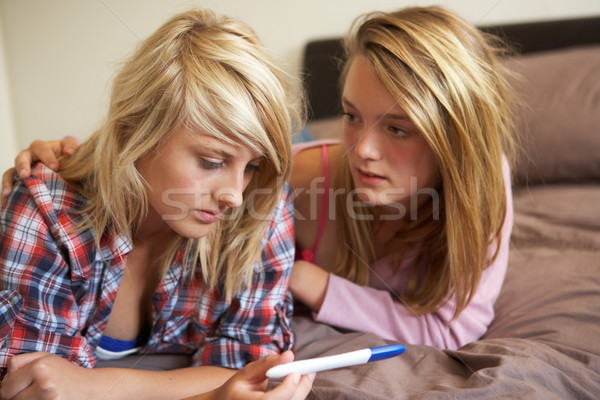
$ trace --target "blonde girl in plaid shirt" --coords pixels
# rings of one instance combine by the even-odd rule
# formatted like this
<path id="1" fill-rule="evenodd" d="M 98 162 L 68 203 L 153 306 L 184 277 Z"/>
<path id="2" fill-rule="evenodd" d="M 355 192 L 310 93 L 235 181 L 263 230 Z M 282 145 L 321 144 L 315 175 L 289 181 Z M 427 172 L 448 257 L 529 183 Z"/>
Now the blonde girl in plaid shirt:
<path id="1" fill-rule="evenodd" d="M 200 9 L 176 15 L 142 43 L 115 79 L 106 123 L 69 159 L 64 159 L 58 174 L 40 165 L 33 169 L 33 176 L 17 183 L 2 213 L 1 261 L 2 357 L 5 377 L 0 388 L 0 398 L 70 399 L 93 398 L 179 398 L 205 392 L 198 398 L 304 398 L 311 386 L 311 377 L 290 376 L 270 392 L 262 393 L 266 387 L 265 371 L 273 365 L 291 360 L 292 335 L 287 326 L 291 311 L 287 285 L 293 260 L 292 214 L 284 184 L 291 170 L 291 129 L 301 124 L 283 75 L 247 26 Z M 141 351 L 193 353 L 194 367 L 165 372 L 155 372 L 109 368 L 93 369 L 99 339 L 104 336 L 125 340 L 142 338 Z M 234 370 L 260 358 L 238 373 Z"/>

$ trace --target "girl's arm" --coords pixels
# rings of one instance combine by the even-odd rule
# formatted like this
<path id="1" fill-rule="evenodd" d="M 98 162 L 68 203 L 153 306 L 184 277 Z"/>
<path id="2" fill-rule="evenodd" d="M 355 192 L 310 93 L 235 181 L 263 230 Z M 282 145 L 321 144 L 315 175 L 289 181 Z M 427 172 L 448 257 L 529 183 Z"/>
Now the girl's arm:
<path id="1" fill-rule="evenodd" d="M 442 349 L 456 349 L 467 343 L 478 339 L 486 330 L 493 317 L 494 293 L 498 293 L 502 280 L 493 283 L 498 277 L 494 272 L 488 281 L 491 285 L 483 284 L 478 290 L 476 296 L 456 320 L 452 320 L 455 305 L 452 299 L 435 312 L 420 316 L 416 316 L 412 309 L 401 302 L 393 291 L 383 290 L 359 285 L 331 274 L 324 302 L 320 310 L 313 310 L 317 321 L 355 331 L 370 332 L 382 338 L 412 344 L 428 345 Z M 500 278 L 504 278 L 502 271 L 498 270 Z"/>
<path id="2" fill-rule="evenodd" d="M 325 299 L 329 285 L 330 273 L 312 263 L 302 260 L 295 261 L 290 280 L 290 290 L 294 298 L 305 304 L 314 312 L 319 312 Z"/>
<path id="3" fill-rule="evenodd" d="M 371 287 L 358 285 L 340 277 L 330 274 L 313 264 L 305 262 L 297 262 L 294 267 L 290 287 L 294 296 L 307 304 L 313 312 L 317 321 L 352 330 L 373 333 L 383 338 L 407 343 L 429 345 L 443 349 L 448 348 L 455 349 L 475 340 L 485 333 L 494 316 L 493 306 L 502 286 L 508 262 L 509 241 L 513 223 L 513 209 L 510 182 L 510 172 L 508 164 L 504 161 L 504 176 L 506 185 L 507 205 L 507 213 L 502 231 L 502 243 L 496 260 L 483 272 L 480 284 L 467 308 L 453 321 L 455 304 L 452 298 L 435 312 L 418 317 L 411 309 L 400 301 L 400 297 L 390 286 L 387 291 Z M 495 247 L 494 243 L 490 248 L 490 255 Z M 380 286 L 385 286 L 387 282 L 382 282 Z M 328 275 L 327 281 L 322 277 Z"/>
<path id="4" fill-rule="evenodd" d="M 266 387 L 267 383 L 265 376 L 268 369 L 276 365 L 293 361 L 293 354 L 290 352 L 285 352 L 278 356 L 274 355 L 266 357 L 250 364 L 230 379 L 222 386 L 208 393 L 192 397 L 185 400 L 234 399 L 285 399 L 300 400 L 305 398 L 311 389 L 315 374 L 313 373 L 302 377 L 296 373 L 288 375 L 277 387 L 266 393 L 263 393 Z"/>
<path id="5" fill-rule="evenodd" d="M 314 376 L 289 376 L 276 388 L 265 394 L 268 381 L 265 374 L 268 369 L 281 363 L 293 361 L 293 353 L 287 352 L 281 355 L 270 356 L 250 364 L 239 372 L 215 367 L 194 367 L 165 372 L 145 371 L 129 369 L 111 368 L 88 369 L 76 366 L 60 357 L 46 353 L 30 353 L 13 357 L 9 365 L 9 371 L 0 388 L 0 398 L 4 400 L 22 396 L 32 399 L 59 398 L 63 399 L 104 398 L 129 400 L 133 398 L 156 399 L 179 399 L 195 394 L 191 399 L 251 399 L 266 398 L 289 399 L 303 399 L 310 390 Z"/>
<path id="6" fill-rule="evenodd" d="M 69 399 L 100 398 L 121 399 L 128 400 L 133 398 L 156 399 L 178 399 L 195 394 L 207 392 L 218 387 L 234 375 L 236 371 L 217 367 L 195 367 L 169 371 L 145 371 L 132 369 L 112 368 L 90 369 L 78 366 L 56 355 L 42 352 L 20 354 L 11 358 L 8 364 L 8 372 L 0 388 L 0 398 L 4 400 L 27 394 L 31 399 L 54 398 Z"/>

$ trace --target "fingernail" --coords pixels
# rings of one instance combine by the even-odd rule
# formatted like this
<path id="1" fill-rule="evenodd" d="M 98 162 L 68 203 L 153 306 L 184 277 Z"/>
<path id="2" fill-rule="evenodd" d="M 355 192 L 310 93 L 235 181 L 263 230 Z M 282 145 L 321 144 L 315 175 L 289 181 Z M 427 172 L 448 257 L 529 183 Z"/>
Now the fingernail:
<path id="1" fill-rule="evenodd" d="M 50 163 L 49 166 L 49 168 L 53 170 L 54 171 L 56 171 L 57 167 L 58 167 L 56 163 Z"/>
<path id="2" fill-rule="evenodd" d="M 74 151 L 74 149 L 72 148 L 65 148 L 64 151 L 65 154 L 69 156 L 73 155 Z"/>
<path id="3" fill-rule="evenodd" d="M 301 378 L 300 374 L 298 373 L 293 373 L 293 382 L 297 385 L 299 382 Z"/>
<path id="4" fill-rule="evenodd" d="M 26 173 L 26 170 L 22 169 L 19 172 L 19 177 L 24 178 Z"/>
<path id="5" fill-rule="evenodd" d="M 2 191 L 2 196 L 3 198 L 8 196 L 10 193 L 10 192 L 9 188 L 5 187 L 4 187 Z"/>
<path id="6" fill-rule="evenodd" d="M 308 374 L 309 379 L 312 381 L 314 381 L 315 377 L 316 377 L 316 373 L 315 372 L 311 372 L 313 373 Z"/>

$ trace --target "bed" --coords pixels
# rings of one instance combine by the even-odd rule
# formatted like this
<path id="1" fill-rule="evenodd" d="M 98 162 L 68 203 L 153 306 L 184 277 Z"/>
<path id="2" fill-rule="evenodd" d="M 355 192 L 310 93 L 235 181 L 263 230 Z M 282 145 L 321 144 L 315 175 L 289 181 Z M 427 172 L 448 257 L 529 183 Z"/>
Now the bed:
<path id="1" fill-rule="evenodd" d="M 407 351 L 402 356 L 376 363 L 318 373 L 309 399 L 600 399 L 600 16 L 587 18 L 484 27 L 480 29 L 501 35 L 514 45 L 519 54 L 505 61 L 523 78 L 513 82 L 525 105 L 517 112 L 521 154 L 514 172 L 515 220 L 508 271 L 502 291 L 495 305 L 495 318 L 484 337 L 455 351 L 443 350 L 406 343 Z M 305 134 L 319 139 L 340 136 L 337 56 L 341 56 L 340 38 L 308 42 L 305 53 L 305 81 L 310 107 L 310 118 Z M 293 323 L 297 339 L 295 349 L 297 359 L 337 354 L 342 352 L 393 343 L 365 333 L 344 332 L 299 316 Z"/>

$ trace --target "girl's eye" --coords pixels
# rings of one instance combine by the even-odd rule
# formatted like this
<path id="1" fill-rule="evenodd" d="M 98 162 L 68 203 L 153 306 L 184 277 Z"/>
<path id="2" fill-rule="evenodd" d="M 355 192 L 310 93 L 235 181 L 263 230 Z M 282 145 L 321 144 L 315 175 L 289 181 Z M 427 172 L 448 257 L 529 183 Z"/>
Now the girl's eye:
<path id="1" fill-rule="evenodd" d="M 215 162 L 202 158 L 200 158 L 200 165 L 205 169 L 212 170 L 216 169 L 223 168 L 223 162 Z"/>
<path id="2" fill-rule="evenodd" d="M 258 164 L 249 164 L 246 166 L 246 170 L 249 172 L 256 173 L 260 172 L 260 165 Z"/>
<path id="3" fill-rule="evenodd" d="M 409 132 L 405 129 L 398 127 L 394 126 L 390 126 L 390 128 L 389 129 L 393 136 L 394 136 L 399 139 L 408 137 L 409 136 Z"/>
<path id="4" fill-rule="evenodd" d="M 345 119 L 349 122 L 355 122 L 356 120 L 356 116 L 353 114 L 346 112 L 345 112 L 341 115 L 343 115 Z"/>

